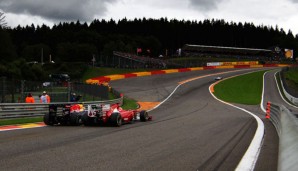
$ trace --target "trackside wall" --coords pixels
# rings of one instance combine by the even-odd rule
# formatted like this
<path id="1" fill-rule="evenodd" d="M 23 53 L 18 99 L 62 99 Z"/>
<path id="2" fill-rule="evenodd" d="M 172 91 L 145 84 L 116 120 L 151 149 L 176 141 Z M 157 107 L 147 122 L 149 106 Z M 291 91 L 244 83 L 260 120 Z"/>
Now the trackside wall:
<path id="1" fill-rule="evenodd" d="M 278 169 L 279 171 L 292 170 L 298 170 L 298 164 L 297 166 L 298 160 L 298 119 L 284 106 L 271 103 L 270 112 L 270 119 L 271 121 L 274 125 L 278 133 L 279 137 L 279 150 Z"/>
<path id="2" fill-rule="evenodd" d="M 286 84 L 282 81 L 284 80 L 280 78 L 282 78 L 281 72 L 279 72 L 279 76 L 281 83 L 281 88 L 284 94 L 289 101 L 296 105 L 298 105 L 298 98 L 297 98 L 293 96 L 285 89 L 284 84 Z"/>

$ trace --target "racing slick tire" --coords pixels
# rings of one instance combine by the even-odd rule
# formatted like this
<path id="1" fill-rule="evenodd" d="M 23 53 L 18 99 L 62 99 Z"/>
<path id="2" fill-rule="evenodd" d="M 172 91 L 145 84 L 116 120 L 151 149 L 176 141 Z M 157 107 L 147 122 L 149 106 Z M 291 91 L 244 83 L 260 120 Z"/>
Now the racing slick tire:
<path id="1" fill-rule="evenodd" d="M 83 114 L 82 117 L 82 121 L 83 125 L 88 126 L 92 126 L 94 123 L 93 122 L 89 117 L 87 113 L 87 112 Z"/>
<path id="2" fill-rule="evenodd" d="M 110 117 L 110 121 L 114 126 L 118 126 L 118 127 L 122 125 L 122 118 L 120 113 L 112 113 Z"/>
<path id="3" fill-rule="evenodd" d="M 80 117 L 78 113 L 71 113 L 70 116 L 70 124 L 74 126 L 76 126 L 80 125 Z"/>
<path id="4" fill-rule="evenodd" d="M 53 126 L 52 125 L 54 124 L 50 116 L 50 113 L 46 113 L 43 118 L 44 123 L 47 125 Z"/>
<path id="5" fill-rule="evenodd" d="M 149 115 L 147 111 L 143 110 L 140 112 L 140 121 L 145 122 L 149 120 Z"/>

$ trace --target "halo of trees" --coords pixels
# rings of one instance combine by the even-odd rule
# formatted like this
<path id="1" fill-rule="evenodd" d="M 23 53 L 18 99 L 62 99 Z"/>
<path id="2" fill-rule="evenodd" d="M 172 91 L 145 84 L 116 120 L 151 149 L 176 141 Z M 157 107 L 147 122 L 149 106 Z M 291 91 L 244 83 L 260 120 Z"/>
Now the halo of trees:
<path id="1" fill-rule="evenodd" d="M 45 25 L 37 26 L 33 25 L 29 26 L 12 28 L 0 27 L 0 76 L 15 75 L 26 78 L 43 79 L 46 74 L 36 75 L 22 72 L 22 68 L 32 68 L 33 73 L 43 72 L 43 67 L 29 66 L 28 62 L 35 61 L 41 62 L 41 57 L 45 63 L 55 61 L 54 69 L 68 67 L 57 65 L 65 62 L 69 63 L 74 62 L 90 63 L 94 55 L 98 62 L 100 58 L 112 58 L 112 51 L 119 51 L 135 53 L 137 48 L 150 49 L 150 54 L 155 57 L 164 54 L 166 49 L 169 57 L 175 54 L 177 49 L 182 47 L 185 44 L 195 44 L 217 46 L 222 46 L 266 49 L 275 46 L 298 50 L 298 35 L 294 36 L 290 30 L 286 33 L 283 29 L 279 29 L 278 26 L 273 27 L 264 25 L 256 26 L 252 23 L 243 23 L 227 22 L 223 20 L 208 19 L 201 21 L 180 20 L 163 18 L 157 19 L 146 18 L 130 20 L 125 18 L 116 22 L 114 19 L 107 20 L 100 20 L 96 19 L 89 24 L 78 21 L 74 22 L 67 22 L 55 24 L 52 28 Z M 3 19 L 3 13 L 0 13 L 0 26 L 1 24 L 1 15 Z M 12 66 L 6 65 L 10 62 Z M 8 69 L 16 67 L 19 69 Z"/>

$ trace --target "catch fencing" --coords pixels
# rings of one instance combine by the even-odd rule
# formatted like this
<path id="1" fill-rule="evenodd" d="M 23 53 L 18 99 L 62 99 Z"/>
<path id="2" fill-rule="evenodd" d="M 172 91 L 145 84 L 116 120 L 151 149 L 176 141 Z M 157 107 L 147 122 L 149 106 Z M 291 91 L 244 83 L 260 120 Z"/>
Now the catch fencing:
<path id="1" fill-rule="evenodd" d="M 279 137 L 279 153 L 278 166 L 278 170 L 282 171 L 285 170 L 298 170 L 298 164 L 297 166 L 298 160 L 298 120 L 285 106 L 272 103 L 270 103 L 270 107 L 269 109 L 270 111 L 269 118 L 275 127 Z"/>
<path id="2" fill-rule="evenodd" d="M 31 81 L 21 80 L 9 79 L 5 77 L 0 77 L 0 103 L 24 103 L 26 97 L 30 92 L 37 103 L 39 101 L 39 97 L 45 90 L 51 98 L 51 102 L 69 102 L 71 94 L 75 93 L 82 96 L 81 101 L 100 101 L 109 99 L 109 87 L 97 85 L 92 85 L 83 83 L 71 82 L 62 82 L 64 83 L 56 82 L 47 82 Z"/>

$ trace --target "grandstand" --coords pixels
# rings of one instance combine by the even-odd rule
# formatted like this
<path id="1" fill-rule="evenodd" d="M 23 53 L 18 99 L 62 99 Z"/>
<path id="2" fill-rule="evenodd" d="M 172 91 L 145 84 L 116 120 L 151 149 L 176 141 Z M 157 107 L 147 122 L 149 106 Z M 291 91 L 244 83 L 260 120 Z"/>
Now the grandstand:
<path id="1" fill-rule="evenodd" d="M 186 56 L 209 56 L 221 58 L 226 58 L 247 59 L 252 60 L 269 61 L 274 60 L 278 56 L 276 51 L 275 50 L 265 49 L 242 48 L 236 47 L 230 47 L 216 46 L 196 45 L 187 44 L 183 46 L 182 51 L 185 57 Z"/>
<path id="2" fill-rule="evenodd" d="M 113 51 L 113 66 L 121 68 L 146 68 L 161 69 L 172 68 L 193 67 L 206 66 L 210 62 L 226 62 L 249 61 L 257 61 L 261 63 L 278 63 L 283 57 L 282 53 L 275 47 L 271 49 L 261 49 L 247 48 L 233 47 L 215 46 L 197 45 L 185 44 L 182 48 L 182 57 L 174 57 L 163 59 L 157 57 L 153 58 L 148 56 L 138 55 L 130 53 L 120 52 Z"/>

